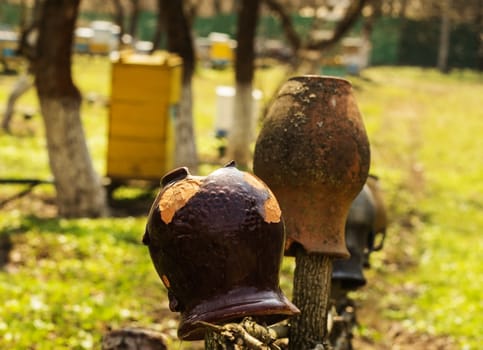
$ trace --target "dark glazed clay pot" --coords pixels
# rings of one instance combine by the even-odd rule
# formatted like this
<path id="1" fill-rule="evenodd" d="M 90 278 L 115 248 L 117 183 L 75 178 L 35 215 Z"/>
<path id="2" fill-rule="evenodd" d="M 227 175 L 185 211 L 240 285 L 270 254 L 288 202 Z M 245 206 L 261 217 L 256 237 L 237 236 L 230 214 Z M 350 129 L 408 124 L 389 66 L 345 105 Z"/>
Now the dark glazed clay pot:
<path id="1" fill-rule="evenodd" d="M 254 172 L 265 181 L 275 194 L 281 206 L 287 230 L 286 254 L 291 255 L 293 246 L 295 242 L 303 246 L 307 252 L 324 254 L 333 257 L 347 258 L 349 254 L 346 248 L 344 237 L 344 227 L 348 211 L 352 201 L 361 190 L 367 177 L 370 163 L 370 154 L 368 138 L 349 82 L 339 78 L 319 76 L 298 76 L 290 79 L 284 84 L 270 107 L 256 144 L 254 160 Z"/>
<path id="2" fill-rule="evenodd" d="M 205 177 L 191 176 L 186 168 L 179 168 L 166 175 L 161 182 L 163 187 L 154 202 L 150 211 L 143 242 L 148 245 L 153 264 L 167 289 L 170 302 L 170 310 L 182 313 L 177 336 L 184 340 L 196 340 L 204 338 L 204 329 L 197 321 L 220 323 L 251 316 L 267 322 L 276 322 L 299 312 L 297 308 L 286 299 L 279 287 L 279 272 L 285 238 L 280 208 L 274 196 L 263 182 L 251 174 L 237 170 L 233 162 Z"/>

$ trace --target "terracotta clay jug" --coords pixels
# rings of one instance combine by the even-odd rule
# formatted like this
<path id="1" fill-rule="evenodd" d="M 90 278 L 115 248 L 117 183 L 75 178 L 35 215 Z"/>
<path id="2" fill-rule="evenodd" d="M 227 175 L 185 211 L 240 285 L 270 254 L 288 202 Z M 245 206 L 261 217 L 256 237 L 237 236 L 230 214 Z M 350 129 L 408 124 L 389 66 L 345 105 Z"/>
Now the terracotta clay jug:
<path id="1" fill-rule="evenodd" d="M 370 162 L 370 150 L 366 131 L 349 82 L 340 78 L 310 75 L 293 77 L 284 83 L 270 107 L 257 140 L 254 157 L 254 171 L 274 192 L 280 204 L 285 221 L 287 233 L 286 254 L 291 255 L 296 244 L 302 245 L 308 253 L 319 253 L 336 258 L 346 258 L 350 255 L 345 245 L 344 226 L 350 205 L 362 188 L 367 178 Z"/>

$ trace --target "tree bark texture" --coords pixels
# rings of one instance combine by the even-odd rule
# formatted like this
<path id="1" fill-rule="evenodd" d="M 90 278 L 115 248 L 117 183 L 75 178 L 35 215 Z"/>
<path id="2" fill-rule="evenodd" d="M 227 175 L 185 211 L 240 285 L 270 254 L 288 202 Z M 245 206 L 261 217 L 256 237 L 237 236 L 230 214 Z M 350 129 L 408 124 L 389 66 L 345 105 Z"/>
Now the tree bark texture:
<path id="1" fill-rule="evenodd" d="M 235 63 L 235 79 L 237 83 L 251 84 L 253 80 L 255 69 L 255 49 L 254 45 L 259 15 L 260 0 L 244 0 L 240 2 L 240 9 L 238 13 L 237 28 L 237 53 Z"/>
<path id="2" fill-rule="evenodd" d="M 303 247 L 298 247 L 296 254 L 296 267 L 294 273 L 293 296 L 293 303 L 300 309 L 301 314 L 292 319 L 289 340 L 289 350 L 305 350 L 314 349 L 318 345 L 325 349 L 329 349 L 327 337 L 327 317 L 331 285 L 332 261 L 329 257 L 318 254 L 307 254 Z"/>
<path id="3" fill-rule="evenodd" d="M 198 163 L 196 143 L 193 124 L 192 103 L 192 77 L 194 70 L 194 53 L 192 36 L 189 22 L 185 14 L 182 1 L 159 0 L 159 4 L 160 18 L 165 26 L 167 37 L 167 45 L 168 51 L 178 54 L 183 60 L 182 91 L 179 112 L 176 122 L 176 135 L 175 162 L 177 166 L 188 166 L 195 174 L 197 170 Z"/>
<path id="4" fill-rule="evenodd" d="M 108 212 L 105 191 L 94 169 L 87 146 L 80 115 L 81 94 L 73 83 L 71 73 L 71 51 L 74 27 L 76 22 L 79 0 L 46 0 L 43 4 L 41 20 L 39 26 L 39 34 L 36 59 L 31 63 L 35 77 L 35 83 L 45 126 L 48 153 L 51 170 L 55 179 L 58 206 L 60 215 L 66 217 L 95 217 L 104 215 Z"/>
<path id="5" fill-rule="evenodd" d="M 191 81 L 194 70 L 194 51 L 191 30 L 188 19 L 185 15 L 182 1 L 159 0 L 159 9 L 167 37 L 167 47 L 168 51 L 178 54 L 183 60 L 183 82 Z"/>

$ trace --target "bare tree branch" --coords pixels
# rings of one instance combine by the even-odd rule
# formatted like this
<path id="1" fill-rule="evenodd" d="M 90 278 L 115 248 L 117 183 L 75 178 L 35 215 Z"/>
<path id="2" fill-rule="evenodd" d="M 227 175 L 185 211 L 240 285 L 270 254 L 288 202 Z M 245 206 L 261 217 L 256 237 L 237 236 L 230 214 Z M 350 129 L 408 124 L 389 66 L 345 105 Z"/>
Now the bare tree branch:
<path id="1" fill-rule="evenodd" d="M 295 53 L 300 49 L 302 41 L 298 33 L 296 32 L 289 14 L 285 11 L 284 7 L 276 0 L 264 0 L 264 3 L 274 12 L 279 16 L 282 26 L 284 32 L 287 40 L 292 48 Z"/>
<path id="2" fill-rule="evenodd" d="M 337 25 L 331 38 L 323 40 L 318 41 L 310 42 L 305 46 L 306 49 L 313 50 L 326 50 L 331 46 L 339 41 L 347 32 L 351 28 L 358 18 L 361 13 L 363 8 L 368 0 L 354 0 L 348 8 L 346 13 L 344 17 Z"/>

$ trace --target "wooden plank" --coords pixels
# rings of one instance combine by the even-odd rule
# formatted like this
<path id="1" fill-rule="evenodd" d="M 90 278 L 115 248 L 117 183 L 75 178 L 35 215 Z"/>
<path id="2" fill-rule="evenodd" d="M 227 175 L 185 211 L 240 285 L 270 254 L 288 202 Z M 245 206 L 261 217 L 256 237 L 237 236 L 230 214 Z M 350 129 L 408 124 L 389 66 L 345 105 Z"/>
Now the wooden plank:
<path id="1" fill-rule="evenodd" d="M 159 138 L 166 138 L 166 130 L 171 124 L 169 113 L 169 109 L 167 104 L 161 105 L 150 103 L 140 103 L 142 104 L 115 101 L 111 106 L 109 126 L 109 138 L 123 136 L 128 137 Z"/>
<path id="2" fill-rule="evenodd" d="M 165 98 L 169 100 L 171 85 L 171 73 L 168 67 L 158 66 L 125 65 L 125 64 L 116 63 L 113 65 L 112 82 L 112 90 L 111 95 L 113 98 L 128 99 L 155 100 Z"/>

